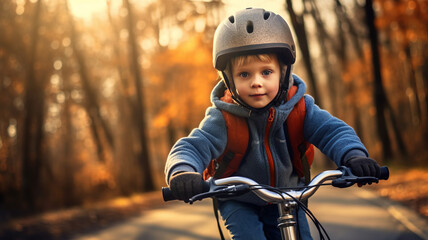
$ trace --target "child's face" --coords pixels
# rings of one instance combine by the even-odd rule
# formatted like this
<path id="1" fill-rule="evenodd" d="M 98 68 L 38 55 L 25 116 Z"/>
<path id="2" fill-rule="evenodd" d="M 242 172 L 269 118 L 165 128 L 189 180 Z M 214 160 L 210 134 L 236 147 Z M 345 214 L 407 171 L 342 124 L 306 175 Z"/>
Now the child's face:
<path id="1" fill-rule="evenodd" d="M 254 108 L 262 108 L 269 104 L 274 99 L 278 92 L 281 73 L 280 72 L 280 66 L 277 57 L 274 55 L 270 55 L 269 59 L 263 59 L 263 61 L 256 57 L 247 58 L 247 59 L 244 63 L 239 65 L 235 64 L 232 65 L 232 69 L 233 79 L 237 94 L 238 94 L 245 103 Z"/>

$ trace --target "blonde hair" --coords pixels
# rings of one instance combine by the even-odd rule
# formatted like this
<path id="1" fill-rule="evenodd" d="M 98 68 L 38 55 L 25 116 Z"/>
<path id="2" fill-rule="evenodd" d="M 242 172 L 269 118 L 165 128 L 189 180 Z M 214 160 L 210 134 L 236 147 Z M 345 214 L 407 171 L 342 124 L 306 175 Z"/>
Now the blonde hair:
<path id="1" fill-rule="evenodd" d="M 257 55 L 250 55 L 238 56 L 231 59 L 230 63 L 230 67 L 237 66 L 235 67 L 239 67 L 253 61 L 258 60 L 256 61 L 268 62 L 272 61 L 273 58 L 277 58 L 275 54 L 259 54 Z"/>

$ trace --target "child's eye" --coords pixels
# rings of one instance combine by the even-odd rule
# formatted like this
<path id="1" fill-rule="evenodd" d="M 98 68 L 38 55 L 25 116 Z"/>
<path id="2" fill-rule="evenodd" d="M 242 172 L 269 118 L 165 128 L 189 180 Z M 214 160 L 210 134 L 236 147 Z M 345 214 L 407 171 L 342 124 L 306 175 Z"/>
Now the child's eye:
<path id="1" fill-rule="evenodd" d="M 262 72 L 263 73 L 261 74 L 266 76 L 271 74 L 273 72 L 270 70 L 265 70 Z"/>
<path id="2" fill-rule="evenodd" d="M 239 75 L 240 77 L 245 78 L 249 76 L 249 73 L 247 72 L 241 72 Z"/>

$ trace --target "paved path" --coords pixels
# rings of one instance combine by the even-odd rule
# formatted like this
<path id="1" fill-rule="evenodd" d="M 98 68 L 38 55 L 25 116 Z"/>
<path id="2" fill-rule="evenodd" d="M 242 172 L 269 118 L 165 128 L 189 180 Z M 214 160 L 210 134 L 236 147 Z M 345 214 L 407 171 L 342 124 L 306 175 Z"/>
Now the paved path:
<path id="1" fill-rule="evenodd" d="M 327 188 L 320 189 L 309 203 L 309 207 L 328 232 L 331 239 L 362 240 L 417 240 L 424 239 L 428 240 L 428 225 L 427 221 L 408 209 L 396 203 L 379 197 L 372 192 L 356 187 L 352 187 L 347 189 Z M 312 227 L 314 239 L 318 239 L 318 233 Z"/>
<path id="2" fill-rule="evenodd" d="M 138 240 L 164 240 L 168 239 L 181 240 L 218 240 L 219 238 L 216 222 L 212 209 L 211 200 L 205 200 L 191 205 L 186 204 L 179 202 L 171 202 L 166 208 L 153 210 L 144 212 L 138 217 L 133 218 L 125 222 L 118 224 L 97 232 L 73 238 L 73 240 Z"/>
<path id="3" fill-rule="evenodd" d="M 371 192 L 355 187 L 347 189 L 340 189 L 328 187 L 322 187 L 310 201 L 309 207 L 327 231 L 331 239 L 364 240 L 419 240 L 428 239 L 428 225 L 426 221 L 407 209 L 389 201 L 379 198 Z M 139 216 L 99 231 L 76 237 L 72 240 L 97 240 L 124 239 L 135 240 L 139 239 L 156 240 L 172 239 L 179 240 L 214 240 L 219 239 L 216 223 L 213 214 L 210 200 L 204 200 L 191 206 L 178 202 L 171 202 L 167 208 L 145 211 Z M 313 232 L 314 239 L 319 239 L 317 232 Z"/>

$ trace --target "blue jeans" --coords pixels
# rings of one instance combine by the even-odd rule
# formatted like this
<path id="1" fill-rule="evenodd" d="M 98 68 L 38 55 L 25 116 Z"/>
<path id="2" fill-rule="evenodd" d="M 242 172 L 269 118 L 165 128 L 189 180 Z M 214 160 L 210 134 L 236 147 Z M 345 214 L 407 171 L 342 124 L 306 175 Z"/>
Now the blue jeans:
<path id="1" fill-rule="evenodd" d="M 230 234 L 234 240 L 263 240 L 267 239 L 272 240 L 281 240 L 281 235 L 279 230 L 277 227 L 277 218 L 279 217 L 278 208 L 276 204 L 264 206 L 258 206 L 246 203 L 230 200 L 226 201 L 219 201 L 219 207 L 220 213 Z M 304 212 L 300 209 L 298 219 L 301 239 L 307 240 L 312 239 L 310 232 L 308 223 Z"/>

